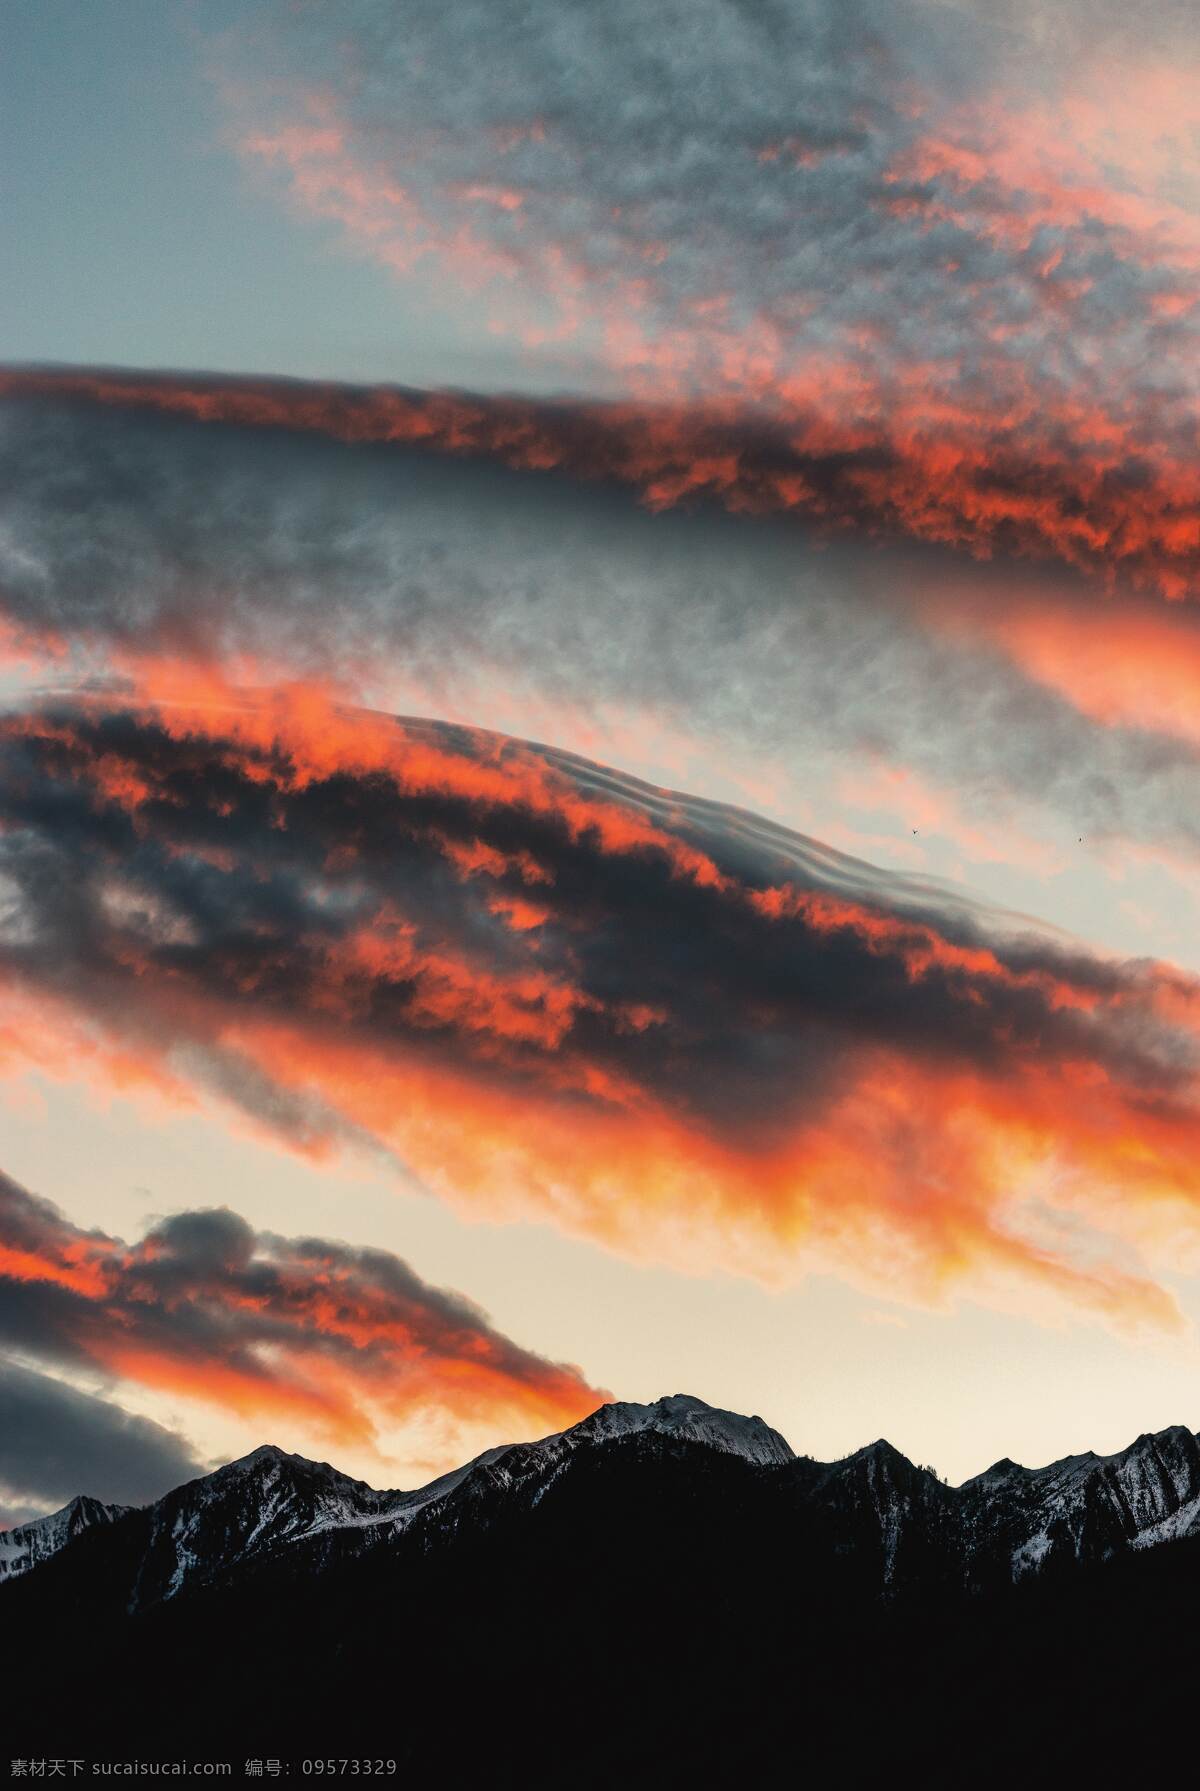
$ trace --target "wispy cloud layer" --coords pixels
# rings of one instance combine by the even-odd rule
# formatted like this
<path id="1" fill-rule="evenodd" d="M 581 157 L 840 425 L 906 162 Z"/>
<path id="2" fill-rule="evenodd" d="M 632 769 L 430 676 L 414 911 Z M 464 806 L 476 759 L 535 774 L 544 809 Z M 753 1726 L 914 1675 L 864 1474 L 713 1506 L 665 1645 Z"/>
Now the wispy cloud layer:
<path id="1" fill-rule="evenodd" d="M 656 7 L 529 0 L 520 7 L 362 4 L 345 9 L 287 6 L 242 45 L 237 81 L 226 84 L 243 155 L 399 278 L 472 293 L 493 327 L 624 393 L 711 407 L 664 423 L 636 475 L 656 502 L 704 488 L 732 502 L 877 518 L 922 538 L 962 542 L 976 551 L 1046 552 L 1091 569 L 1110 568 L 1176 597 L 1194 582 L 1198 534 L 1195 460 L 1200 138 L 1196 47 L 1185 9 L 1161 0 L 1130 15 L 1107 0 L 1082 0 L 1056 9 L 900 0 L 802 0 L 747 6 L 721 0 Z M 763 467 L 722 424 L 749 409 L 779 435 Z"/>

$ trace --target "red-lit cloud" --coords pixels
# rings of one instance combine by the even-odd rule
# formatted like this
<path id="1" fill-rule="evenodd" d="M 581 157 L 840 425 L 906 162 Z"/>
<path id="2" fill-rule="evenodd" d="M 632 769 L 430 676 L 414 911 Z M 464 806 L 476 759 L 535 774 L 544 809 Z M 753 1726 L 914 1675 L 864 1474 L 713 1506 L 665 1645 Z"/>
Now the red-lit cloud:
<path id="1" fill-rule="evenodd" d="M 1200 480 L 1190 450 L 1195 418 L 1148 418 L 1145 436 L 1089 447 L 1101 426 L 1082 423 L 1079 441 L 1067 441 L 1058 421 L 1036 422 L 1034 392 L 1001 419 L 954 415 L 932 401 L 922 375 L 907 382 L 907 393 L 881 391 L 852 404 L 824 365 L 809 390 L 794 381 L 786 410 L 728 398 L 679 404 L 553 402 L 200 376 L 187 379 L 114 372 L 10 369 L 0 373 L 0 398 L 80 401 L 135 412 L 159 412 L 245 428 L 314 432 L 344 443 L 416 445 L 433 454 L 492 459 L 508 467 L 624 486 L 653 511 L 704 501 L 749 517 L 792 514 L 827 532 L 935 543 L 984 559 L 1005 555 L 1055 561 L 1110 582 L 1118 579 L 1174 599 L 1190 595 L 1200 566 Z M 32 631 L 28 622 L 12 648 L 27 652 Z M 57 630 L 46 645 L 62 650 Z"/>
<path id="2" fill-rule="evenodd" d="M 215 1089 L 258 1125 L 303 1151 L 353 1144 L 386 1150 L 467 1213 L 545 1218 L 634 1256 L 787 1280 L 818 1264 L 931 1301 L 964 1290 L 1009 1299 L 1018 1285 L 1131 1322 L 1171 1323 L 1173 1304 L 1136 1252 L 1169 1223 L 1185 1238 L 1197 1224 L 1196 985 L 1165 965 L 1113 962 L 864 866 L 744 814 L 651 788 L 566 755 L 465 729 L 345 711 L 310 689 L 203 705 L 85 703 L 10 718 L 3 729 L 5 875 L 14 891 L 2 964 L 6 990 L 96 1041 L 93 1063 L 138 1062 L 183 1094 Z M 34 1035 L 31 1060 L 54 1069 L 51 1033 Z M 20 1022 L 8 1028 L 9 1069 L 21 1068 Z"/>
<path id="3" fill-rule="evenodd" d="M 366 4 L 348 28 L 278 13 L 268 67 L 250 50 L 230 93 L 236 143 L 251 167 L 410 287 L 410 302 L 445 303 L 446 288 L 469 295 L 471 322 L 519 341 L 532 368 L 551 355 L 559 386 L 603 382 L 652 412 L 588 417 L 594 458 L 662 507 L 704 494 L 734 508 L 782 509 L 992 554 L 1042 555 L 1181 598 L 1194 591 L 1200 536 L 1195 365 L 1200 309 L 1200 113 L 1194 33 L 1168 0 L 1154 0 L 1132 20 L 1113 4 L 1061 6 L 1052 20 L 1007 5 L 871 5 L 744 10 L 698 0 L 685 23 L 618 0 L 605 14 L 534 0 L 516 31 L 492 8 L 416 6 L 399 26 L 387 6 Z M 570 452 L 519 416 L 504 452 L 562 466 Z M 744 427 L 747 415 L 775 437 L 768 454 Z"/>
<path id="4" fill-rule="evenodd" d="M 0 1334 L 6 1344 L 49 1365 L 87 1371 L 216 1406 L 257 1422 L 284 1420 L 302 1432 L 354 1446 L 373 1447 L 387 1426 L 432 1412 L 454 1424 L 485 1423 L 535 1429 L 568 1425 L 602 1399 L 577 1370 L 547 1361 L 503 1336 L 463 1297 L 427 1285 L 395 1254 L 314 1238 L 285 1238 L 256 1231 L 228 1208 L 186 1212 L 158 1221 L 136 1245 L 77 1227 L 49 1203 L 0 1175 Z"/>
<path id="5" fill-rule="evenodd" d="M 793 520 L 641 509 L 609 483 L 498 468 L 487 446 L 508 403 L 239 380 L 74 374 L 9 404 L 0 449 L 7 517 L 0 539 L 0 605 L 19 664 L 8 684 L 132 676 L 137 687 L 194 701 L 206 677 L 217 703 L 225 687 L 320 676 L 353 703 L 457 718 L 562 745 L 672 785 L 722 794 L 800 821 L 845 847 L 895 854 L 893 815 L 916 863 L 932 834 L 958 842 L 967 860 L 1047 869 L 1046 839 L 1117 840 L 1179 863 L 1194 853 L 1191 794 L 1197 747 L 1187 720 L 1196 607 L 1099 587 L 1071 572 L 969 564 L 962 554 L 828 539 Z M 355 440 L 399 416 L 398 433 L 460 407 L 472 419 L 465 453 L 437 444 Z M 560 430 L 575 464 L 591 464 L 605 446 L 571 405 L 516 407 Z M 812 787 L 878 797 L 879 822 L 856 836 L 809 802 Z M 97 382 L 113 404 L 78 396 Z"/>
<path id="6" fill-rule="evenodd" d="M 1200 636 L 1189 611 L 1141 603 L 1108 604 L 1099 616 L 1080 594 L 1029 593 L 1017 586 L 1001 605 L 965 604 L 946 597 L 927 599 L 921 607 L 931 630 L 960 645 L 983 643 L 1009 658 L 1024 678 L 1053 692 L 1102 729 L 1130 729 L 1171 736 L 1194 747 L 1200 744 Z"/>

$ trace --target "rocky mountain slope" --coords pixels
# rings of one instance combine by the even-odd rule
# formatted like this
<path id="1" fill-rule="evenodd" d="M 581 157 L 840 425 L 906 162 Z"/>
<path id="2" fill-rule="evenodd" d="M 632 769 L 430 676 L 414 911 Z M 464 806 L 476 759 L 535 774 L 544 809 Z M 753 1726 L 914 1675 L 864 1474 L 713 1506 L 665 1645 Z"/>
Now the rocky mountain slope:
<path id="1" fill-rule="evenodd" d="M 744 1499 L 769 1522 L 784 1521 L 816 1548 L 850 1556 L 884 1595 L 923 1583 L 979 1590 L 1200 1533 L 1200 1441 L 1181 1426 L 1141 1437 L 1116 1456 L 1079 1455 L 1035 1470 L 1004 1460 L 955 1489 L 881 1440 L 833 1464 L 799 1457 L 762 1419 L 721 1411 L 692 1396 L 674 1395 L 648 1405 L 610 1403 L 565 1432 L 530 1443 L 495 1448 L 414 1492 L 378 1491 L 335 1470 L 268 1445 L 176 1490 L 136 1515 L 137 1559 L 128 1605 L 135 1610 L 175 1597 L 187 1583 L 218 1578 L 280 1550 L 299 1550 L 312 1568 L 393 1544 L 411 1531 L 424 1549 L 493 1524 L 509 1510 L 533 1511 L 567 1468 L 583 1473 L 607 1451 L 634 1443 L 647 1474 L 662 1451 L 715 1453 L 735 1459 L 748 1470 Z M 128 1517 L 123 1510 L 80 1496 L 61 1512 L 0 1536 L 0 1582 L 28 1572 L 71 1546 L 84 1532 Z"/>
<path id="2" fill-rule="evenodd" d="M 19 1575 L 55 1555 L 84 1532 L 99 1525 L 110 1525 L 131 1508 L 103 1503 L 86 1495 L 77 1495 L 61 1510 L 17 1527 L 0 1531 L 0 1582 Z"/>
<path id="3" fill-rule="evenodd" d="M 376 1491 L 330 1468 L 267 1446 L 142 1508 L 95 1521 L 48 1522 L 37 1561 L 0 1585 L 0 1621 L 12 1641 L 3 1684 L 11 1753 L 101 1755 L 124 1736 L 131 1755 L 207 1751 L 210 1757 L 288 1756 L 380 1754 L 416 1783 L 484 1781 L 493 1786 L 760 1784 L 787 1766 L 837 1785 L 878 1784 L 908 1769 L 924 1784 L 1061 1784 L 1068 1775 L 1109 1783 L 1122 1758 L 1131 1772 L 1189 1770 L 1195 1611 L 1200 1602 L 1199 1447 L 1186 1429 L 1145 1437 L 1108 1459 L 1085 1454 L 1033 1471 L 1005 1461 L 955 1489 L 880 1441 L 832 1464 L 796 1456 L 767 1425 L 680 1396 L 645 1406 L 609 1406 L 556 1437 L 496 1449 L 415 1492 Z"/>

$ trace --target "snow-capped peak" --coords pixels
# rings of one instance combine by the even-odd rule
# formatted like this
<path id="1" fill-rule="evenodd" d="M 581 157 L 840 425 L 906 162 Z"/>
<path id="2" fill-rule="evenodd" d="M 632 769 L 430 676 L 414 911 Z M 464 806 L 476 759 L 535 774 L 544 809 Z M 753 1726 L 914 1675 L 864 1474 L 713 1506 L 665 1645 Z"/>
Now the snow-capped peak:
<path id="1" fill-rule="evenodd" d="M 364 1484 L 351 1479 L 327 1462 L 319 1462 L 298 1454 L 290 1453 L 271 1443 L 259 1446 L 247 1454 L 215 1470 L 215 1474 L 227 1477 L 270 1474 L 282 1471 L 309 1477 L 318 1476 L 328 1477 L 357 1486 Z"/>
<path id="2" fill-rule="evenodd" d="M 779 1465 L 794 1459 L 794 1452 L 784 1438 L 756 1415 L 748 1416 L 713 1407 L 694 1395 L 678 1394 L 664 1397 L 649 1405 L 623 1401 L 606 1404 L 560 1437 L 574 1446 L 649 1431 L 702 1443 L 760 1465 Z"/>
<path id="3" fill-rule="evenodd" d="M 535 1510 L 562 1474 L 589 1473 L 587 1458 L 624 1439 L 660 1437 L 715 1449 L 764 1470 L 786 1467 L 796 1459 L 786 1440 L 757 1416 L 732 1413 L 691 1395 L 676 1394 L 648 1403 L 606 1403 L 573 1427 L 532 1442 L 497 1446 L 415 1491 L 379 1491 L 332 1468 L 268 1444 L 167 1494 L 123 1533 L 127 1545 L 144 1535 L 130 1609 L 173 1597 L 187 1582 L 227 1572 L 250 1558 L 304 1544 L 311 1563 L 392 1544 L 416 1524 L 440 1539 L 488 1523 L 503 1509 Z M 943 1488 L 882 1438 L 835 1463 L 806 1462 L 774 1482 L 780 1495 L 796 1499 L 798 1512 L 819 1509 L 821 1523 L 876 1524 L 883 1547 L 883 1585 L 891 1586 L 903 1558 L 942 1559 L 971 1586 L 1038 1571 L 1051 1556 L 1085 1561 L 1200 1533 L 1200 1438 L 1178 1426 L 1139 1439 L 1115 1455 L 1077 1454 L 1033 1470 L 1005 1458 L 957 1489 Z M 0 1535 L 0 1580 L 17 1576 L 65 1548 L 81 1531 L 123 1517 L 124 1510 L 82 1496 L 57 1513 Z M 654 1475 L 656 1450 L 638 1448 L 618 1468 Z M 748 1479 L 746 1496 L 770 1476 Z"/>
<path id="4" fill-rule="evenodd" d="M 127 1513 L 128 1507 L 105 1504 L 86 1495 L 77 1495 L 60 1510 L 0 1533 L 0 1582 L 16 1577 L 56 1554 L 83 1531 L 99 1524 L 110 1524 Z"/>
<path id="5" fill-rule="evenodd" d="M 307 1457 L 289 1456 L 288 1452 L 273 1443 L 263 1443 L 244 1456 L 226 1464 L 227 1470 L 247 1469 L 261 1465 L 275 1463 L 285 1460 L 306 1461 Z"/>

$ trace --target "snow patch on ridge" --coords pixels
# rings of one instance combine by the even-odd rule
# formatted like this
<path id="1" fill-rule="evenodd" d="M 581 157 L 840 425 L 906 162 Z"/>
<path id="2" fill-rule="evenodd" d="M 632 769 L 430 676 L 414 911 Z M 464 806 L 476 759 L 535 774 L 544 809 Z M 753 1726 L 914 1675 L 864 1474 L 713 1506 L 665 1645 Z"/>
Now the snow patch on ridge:
<path id="1" fill-rule="evenodd" d="M 110 1505 L 84 1495 L 78 1495 L 60 1510 L 25 1524 L 0 1532 L 0 1583 L 15 1578 L 56 1554 L 85 1530 L 97 1524 L 110 1524 L 125 1514 L 129 1507 Z"/>
<path id="2" fill-rule="evenodd" d="M 569 1429 L 533 1441 L 499 1446 L 414 1491 L 379 1491 L 332 1468 L 269 1445 L 171 1492 L 144 1514 L 149 1540 L 138 1565 L 133 1608 L 171 1598 L 191 1581 L 223 1574 L 249 1559 L 308 1542 L 314 1568 L 330 1555 L 385 1545 L 420 1520 L 433 1539 L 485 1525 L 513 1499 L 533 1510 L 572 1462 L 621 1439 L 659 1437 L 734 1454 L 765 1474 L 777 1469 L 798 1500 L 797 1511 L 816 1509 L 843 1539 L 835 1547 L 879 1549 L 883 1591 L 931 1568 L 975 1587 L 1040 1573 L 1054 1560 L 1090 1561 L 1200 1533 L 1200 1439 L 1181 1426 L 1143 1437 L 1109 1457 L 1084 1452 L 1032 1470 L 1006 1459 L 952 1490 L 881 1440 L 835 1463 L 798 1462 L 786 1440 L 759 1417 L 731 1413 L 681 1393 L 648 1404 L 611 1402 Z M 0 1534 L 0 1584 L 53 1556 L 85 1528 L 121 1518 L 125 1510 L 81 1497 L 58 1513 Z"/>
<path id="3" fill-rule="evenodd" d="M 740 1456 L 757 1465 L 780 1465 L 795 1459 L 793 1450 L 783 1437 L 757 1416 L 745 1416 L 713 1407 L 695 1396 L 676 1394 L 647 1405 L 621 1401 L 604 1406 L 567 1432 L 543 1440 L 543 1444 L 570 1440 L 574 1445 L 649 1431 L 697 1442 Z"/>

